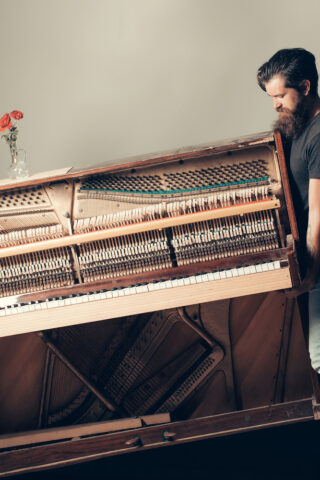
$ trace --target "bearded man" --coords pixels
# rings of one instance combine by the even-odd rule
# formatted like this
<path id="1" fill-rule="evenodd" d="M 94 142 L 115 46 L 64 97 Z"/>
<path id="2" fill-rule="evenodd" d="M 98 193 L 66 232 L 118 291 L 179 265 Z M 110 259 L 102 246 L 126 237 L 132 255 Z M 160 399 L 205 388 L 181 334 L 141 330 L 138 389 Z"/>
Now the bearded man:
<path id="1" fill-rule="evenodd" d="M 298 48 L 280 50 L 259 68 L 257 76 L 258 84 L 273 100 L 273 108 L 280 114 L 273 127 L 281 132 L 285 141 L 291 142 L 290 160 L 288 164 L 290 180 L 300 236 L 302 255 L 302 281 L 299 289 L 292 289 L 288 296 L 296 296 L 308 291 L 309 315 L 309 349 L 312 367 L 317 373 L 320 380 L 320 202 L 320 99 L 318 95 L 318 75 L 314 55 L 306 50 Z"/>

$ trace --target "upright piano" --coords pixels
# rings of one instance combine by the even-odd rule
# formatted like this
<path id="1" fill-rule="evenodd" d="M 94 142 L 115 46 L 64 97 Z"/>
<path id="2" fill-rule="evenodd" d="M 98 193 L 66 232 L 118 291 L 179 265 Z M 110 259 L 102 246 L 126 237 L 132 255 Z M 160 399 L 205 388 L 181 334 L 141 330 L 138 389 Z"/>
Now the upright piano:
<path id="1" fill-rule="evenodd" d="M 269 132 L 229 141 L 180 149 L 88 168 L 68 168 L 36 175 L 20 181 L 0 181 L 0 476 L 65 465 L 107 456 L 208 438 L 216 435 L 319 417 L 319 398 L 314 396 L 310 377 L 310 367 L 297 304 L 286 297 L 283 291 L 300 283 L 297 250 L 299 239 L 280 134 Z"/>

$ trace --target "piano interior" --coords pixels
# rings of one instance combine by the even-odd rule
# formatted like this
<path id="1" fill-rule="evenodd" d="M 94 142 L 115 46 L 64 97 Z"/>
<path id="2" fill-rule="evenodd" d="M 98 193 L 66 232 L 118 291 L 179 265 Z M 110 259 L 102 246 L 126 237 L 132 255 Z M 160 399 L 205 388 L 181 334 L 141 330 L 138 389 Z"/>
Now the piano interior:
<path id="1" fill-rule="evenodd" d="M 170 429 L 196 419 L 214 418 L 265 407 L 276 405 L 297 404 L 312 395 L 309 361 L 296 302 L 286 297 L 283 291 L 299 281 L 296 253 L 297 234 L 280 138 L 269 134 L 224 145 L 201 147 L 114 165 L 83 170 L 72 169 L 65 175 L 52 175 L 0 187 L 0 362 L 0 445 L 4 474 L 44 467 L 41 460 L 19 460 L 17 456 L 31 445 L 52 446 L 57 441 L 65 445 L 72 438 L 104 437 L 108 432 L 161 427 L 162 442 L 180 439 Z M 146 445 L 139 436 L 126 441 L 117 453 Z M 309 403 L 306 411 L 288 416 L 279 423 L 311 414 Z M 81 455 L 70 454 L 69 462 L 84 458 L 83 449 Z M 181 440 L 185 441 L 190 427 L 182 427 Z M 250 422 L 241 422 L 241 428 L 250 428 Z M 215 426 L 205 437 L 219 431 Z"/>

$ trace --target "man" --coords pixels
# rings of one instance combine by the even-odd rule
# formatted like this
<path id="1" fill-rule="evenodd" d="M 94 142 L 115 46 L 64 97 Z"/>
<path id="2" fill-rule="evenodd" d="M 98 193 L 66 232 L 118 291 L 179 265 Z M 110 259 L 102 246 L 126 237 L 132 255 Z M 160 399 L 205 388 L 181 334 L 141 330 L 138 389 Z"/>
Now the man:
<path id="1" fill-rule="evenodd" d="M 320 99 L 317 92 L 318 84 L 318 75 L 313 54 L 301 48 L 281 49 L 259 68 L 257 76 L 259 86 L 272 98 L 274 108 L 279 114 L 279 118 L 275 123 L 274 128 L 279 130 L 286 141 L 291 141 L 289 172 L 293 197 L 300 235 L 302 250 L 302 269 L 303 279 L 300 287 L 291 291 L 288 295 L 295 296 L 309 291 L 309 349 L 312 366 L 320 378 L 320 206 Z"/>

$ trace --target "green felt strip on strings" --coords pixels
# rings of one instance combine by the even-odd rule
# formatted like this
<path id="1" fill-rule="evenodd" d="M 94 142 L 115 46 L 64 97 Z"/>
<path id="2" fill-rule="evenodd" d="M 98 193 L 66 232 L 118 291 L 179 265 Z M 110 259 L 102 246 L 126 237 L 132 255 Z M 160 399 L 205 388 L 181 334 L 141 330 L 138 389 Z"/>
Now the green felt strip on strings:
<path id="1" fill-rule="evenodd" d="M 108 188 L 101 188 L 90 186 L 84 186 L 80 187 L 80 190 L 85 191 L 95 191 L 123 193 L 136 194 L 145 194 L 150 195 L 159 194 L 163 195 L 192 192 L 201 191 L 216 188 L 221 188 L 225 187 L 236 186 L 253 183 L 264 181 L 267 181 L 270 177 L 266 176 L 261 178 L 238 180 L 239 181 L 228 182 L 192 188 L 172 190 L 154 190 L 150 191 L 138 190 L 116 189 Z"/>

